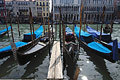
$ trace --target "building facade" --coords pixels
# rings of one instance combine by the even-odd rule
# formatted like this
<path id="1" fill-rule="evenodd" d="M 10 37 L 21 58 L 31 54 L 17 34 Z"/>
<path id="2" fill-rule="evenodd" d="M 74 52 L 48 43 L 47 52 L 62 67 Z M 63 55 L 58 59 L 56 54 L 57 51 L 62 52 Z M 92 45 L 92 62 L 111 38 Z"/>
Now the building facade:
<path id="1" fill-rule="evenodd" d="M 114 0 L 114 4 L 115 12 L 115 18 L 117 21 L 118 19 L 120 23 L 120 0 Z"/>
<path id="2" fill-rule="evenodd" d="M 36 18 L 37 17 L 36 6 L 36 1 L 28 0 L 6 0 L 5 5 L 6 3 L 6 7 L 7 15 L 10 10 L 11 14 L 12 18 L 13 16 L 13 22 L 15 22 L 17 18 L 15 17 L 17 17 L 17 13 L 19 13 L 20 19 L 21 22 L 24 23 L 22 22 L 27 22 L 28 24 L 29 20 L 29 8 L 31 8 L 31 10 L 33 18 Z"/>
<path id="3" fill-rule="evenodd" d="M 84 13 L 83 11 L 84 16 L 84 20 L 86 17 L 86 21 L 90 23 L 93 22 L 101 22 L 102 20 L 101 15 L 103 11 L 103 7 L 105 6 L 106 8 L 105 13 L 105 17 L 104 21 L 108 23 L 109 22 L 110 22 L 112 18 L 112 14 L 114 13 L 114 0 L 83 0 L 84 8 Z"/>
<path id="4" fill-rule="evenodd" d="M 55 20 L 59 20 L 60 18 L 59 8 L 61 8 L 61 12 L 62 18 L 65 22 L 70 22 L 79 21 L 80 9 L 81 4 L 81 0 L 53 0 L 53 19 Z"/>
<path id="5" fill-rule="evenodd" d="M 17 16 L 17 12 L 21 13 L 20 14 L 20 15 L 27 16 L 29 15 L 29 8 L 31 8 L 33 18 L 34 16 L 35 18 L 37 16 L 36 11 L 36 2 L 31 0 L 27 1 L 25 0 L 21 1 L 23 0 L 16 1 L 18 0 L 14 0 L 13 3 L 13 11 L 15 15 L 13 16 Z"/>
<path id="6" fill-rule="evenodd" d="M 4 23 L 5 13 L 5 0 L 0 0 L 0 23 Z"/>
<path id="7" fill-rule="evenodd" d="M 49 0 L 36 0 L 36 5 L 37 17 L 42 18 L 40 17 L 48 18 L 49 16 L 50 10 L 49 12 L 50 5 Z"/>

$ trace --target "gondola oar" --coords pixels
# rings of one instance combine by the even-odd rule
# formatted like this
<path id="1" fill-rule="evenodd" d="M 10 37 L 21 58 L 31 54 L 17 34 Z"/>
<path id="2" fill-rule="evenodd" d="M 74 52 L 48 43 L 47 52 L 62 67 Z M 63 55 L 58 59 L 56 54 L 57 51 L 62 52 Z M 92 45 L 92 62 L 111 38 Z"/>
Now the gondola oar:
<path id="1" fill-rule="evenodd" d="M 103 9 L 102 18 L 101 30 L 100 35 L 100 42 L 102 38 L 102 30 L 104 22 L 105 11 L 106 7 L 104 5 Z"/>
<path id="2" fill-rule="evenodd" d="M 17 11 L 17 16 L 18 28 L 19 36 L 20 38 L 20 34 L 19 25 L 19 13 Z"/>

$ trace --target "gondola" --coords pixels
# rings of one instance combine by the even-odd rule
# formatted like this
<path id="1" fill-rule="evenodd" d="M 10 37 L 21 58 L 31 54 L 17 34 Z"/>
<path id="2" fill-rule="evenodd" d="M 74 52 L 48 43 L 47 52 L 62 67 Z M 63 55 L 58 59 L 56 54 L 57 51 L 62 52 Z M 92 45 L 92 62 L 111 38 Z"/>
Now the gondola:
<path id="1" fill-rule="evenodd" d="M 67 62 L 71 61 L 73 62 L 77 60 L 78 56 L 78 45 L 76 41 L 76 39 L 73 32 L 72 31 L 69 27 L 66 27 L 65 32 L 65 53 L 67 54 L 64 54 L 66 63 L 69 63 Z M 68 58 L 69 58 L 69 59 L 68 60 Z"/>
<path id="2" fill-rule="evenodd" d="M 44 36 L 34 40 L 33 42 L 27 43 L 29 44 L 21 48 L 19 48 L 17 49 L 13 43 L 12 45 L 12 49 L 14 50 L 12 50 L 15 57 L 15 58 L 20 65 L 23 65 L 28 62 L 31 58 L 35 57 L 36 53 L 37 54 L 43 53 L 47 48 L 48 50 L 49 45 L 49 39 L 47 35 L 45 36 Z M 52 44 L 52 41 L 50 41 L 51 43 L 50 44 Z"/>
<path id="3" fill-rule="evenodd" d="M 7 31 L 7 28 L 2 30 L 0 30 L 0 37 L 3 37 L 11 28 L 11 26 L 9 26 Z"/>
<path id="4" fill-rule="evenodd" d="M 110 33 L 111 31 L 111 29 L 105 29 L 104 27 L 103 32 L 106 33 Z"/>
<path id="5" fill-rule="evenodd" d="M 111 40 L 111 35 L 109 34 L 102 33 L 102 41 L 99 40 L 100 34 L 101 33 L 88 26 L 85 28 L 87 28 L 87 32 L 91 34 L 96 38 L 98 38 L 95 40 L 100 41 L 100 43 L 109 48 L 110 49 L 112 49 L 113 45 L 113 40 Z M 118 43 L 118 51 L 120 54 L 120 43 Z"/>
<path id="6" fill-rule="evenodd" d="M 88 26 L 86 26 L 86 28 L 87 32 L 93 35 L 94 37 L 99 39 L 100 37 L 100 32 L 95 30 L 92 28 Z M 111 42 L 112 41 L 111 36 L 110 34 L 102 33 L 102 37 L 101 40 L 107 42 Z"/>
<path id="7" fill-rule="evenodd" d="M 71 42 L 75 42 L 75 38 L 74 34 L 70 28 L 68 27 L 66 27 L 65 32 L 65 40 L 67 43 Z"/>
<path id="8" fill-rule="evenodd" d="M 117 40 L 113 41 L 114 45 L 112 48 L 112 50 L 109 49 L 100 43 L 95 41 L 93 36 L 92 35 L 88 33 L 83 31 L 82 29 L 80 34 L 80 38 L 79 42 L 80 40 L 80 45 L 86 50 L 91 52 L 91 54 L 95 54 L 109 61 L 114 63 L 115 62 L 118 60 L 119 60 L 118 57 L 118 51 L 117 44 Z M 79 37 L 79 32 L 80 28 L 76 26 L 74 28 L 75 33 L 77 37 L 78 39 Z"/>
<path id="9" fill-rule="evenodd" d="M 12 52 L 10 44 L 9 46 L 5 47 L 0 49 L 0 59 L 1 59 L 7 56 L 12 55 Z M 22 47 L 27 47 L 25 48 L 29 47 L 32 42 L 33 41 L 28 42 L 25 42 L 28 41 L 26 38 L 26 40 L 24 43 L 24 39 L 23 41 L 20 41 L 15 43 L 17 49 L 18 48 L 22 49 Z M 43 31 L 43 27 L 41 25 L 40 28 L 41 29 L 39 34 L 34 34 L 39 36 L 36 37 L 36 40 L 39 40 L 40 36 L 41 36 Z M 29 38 L 31 38 L 30 36 L 28 39 L 31 40 Z"/>
<path id="10" fill-rule="evenodd" d="M 77 41 L 76 42 L 76 37 L 75 37 L 73 32 L 72 31 L 69 27 L 66 27 L 65 30 L 65 54 L 63 54 L 63 58 L 64 62 L 63 61 L 64 69 L 66 68 L 67 72 L 68 77 L 69 76 L 71 80 L 74 80 L 75 79 L 75 75 L 77 75 L 76 72 L 79 73 L 80 71 L 78 65 L 77 67 L 78 54 L 79 56 L 78 52 L 79 53 Z M 71 72 L 73 73 L 70 73 Z"/>
<path id="11" fill-rule="evenodd" d="M 34 36 L 35 39 L 40 37 L 42 34 L 43 30 L 43 26 L 41 24 L 40 27 L 35 31 L 33 36 Z M 31 33 L 27 33 L 23 35 L 25 36 L 24 37 L 22 41 L 25 42 L 30 42 L 32 40 L 31 35 Z"/>

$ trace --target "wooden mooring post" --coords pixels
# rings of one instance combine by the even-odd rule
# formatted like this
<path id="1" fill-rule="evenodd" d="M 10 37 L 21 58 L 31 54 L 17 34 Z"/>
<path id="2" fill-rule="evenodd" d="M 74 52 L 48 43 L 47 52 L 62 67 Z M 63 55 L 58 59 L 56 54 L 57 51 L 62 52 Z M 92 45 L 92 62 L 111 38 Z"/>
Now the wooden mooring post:
<path id="1" fill-rule="evenodd" d="M 81 3 L 80 16 L 80 24 L 79 37 L 79 49 L 80 47 L 80 38 L 82 26 L 82 16 L 83 4 Z"/>
<path id="2" fill-rule="evenodd" d="M 63 70 L 62 72 L 63 68 L 61 59 L 61 55 L 60 52 L 61 54 L 60 47 L 60 42 L 58 41 L 54 41 L 54 42 L 51 53 L 52 53 L 51 56 L 49 68 L 47 78 L 49 80 L 62 80 L 63 78 L 63 72 L 62 74 Z"/>
<path id="3" fill-rule="evenodd" d="M 17 11 L 17 18 L 18 28 L 19 36 L 20 38 L 20 34 L 19 25 L 19 13 Z"/>
<path id="4" fill-rule="evenodd" d="M 59 24 L 59 32 L 60 44 L 60 48 L 62 46 L 61 43 L 61 23 L 62 19 L 61 12 L 61 8 L 59 8 L 60 17 Z"/>
<path id="5" fill-rule="evenodd" d="M 9 18 L 10 22 L 11 30 L 12 41 L 14 42 L 14 38 L 13 33 L 12 23 L 11 12 L 9 12 Z"/>
<path id="6" fill-rule="evenodd" d="M 29 13 L 30 25 L 30 29 L 32 42 L 33 42 L 34 37 L 34 33 L 32 29 L 33 29 L 32 26 L 32 15 L 31 8 L 29 8 Z"/>
<path id="7" fill-rule="evenodd" d="M 102 38 L 102 30 L 104 22 L 105 12 L 106 7 L 104 6 L 103 8 L 102 19 L 101 29 L 100 34 L 100 42 Z"/>
<path id="8" fill-rule="evenodd" d="M 9 38 L 9 33 L 7 23 L 7 16 L 5 14 L 5 19 L 7 31 L 8 36 Z"/>
<path id="9" fill-rule="evenodd" d="M 57 40 L 57 22 L 56 20 L 55 29 L 55 37 Z"/>

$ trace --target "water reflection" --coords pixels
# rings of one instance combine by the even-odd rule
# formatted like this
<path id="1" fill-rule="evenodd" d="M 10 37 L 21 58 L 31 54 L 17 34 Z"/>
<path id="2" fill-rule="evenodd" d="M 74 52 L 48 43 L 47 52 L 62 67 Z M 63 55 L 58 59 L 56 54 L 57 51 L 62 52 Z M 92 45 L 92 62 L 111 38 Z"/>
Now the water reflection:
<path id="1" fill-rule="evenodd" d="M 15 61 L 13 56 L 9 56 L 7 59 L 7 60 L 4 61 L 0 66 L 0 77 L 6 76 L 6 75 L 10 74 L 10 73 L 17 64 L 16 61 Z"/>
<path id="2" fill-rule="evenodd" d="M 18 65 L 17 61 L 15 61 L 13 56 L 12 55 L 3 59 L 0 60 L 0 78 L 7 79 L 13 79 L 28 78 L 32 78 L 32 79 L 37 77 L 39 78 L 43 78 L 45 79 L 47 75 L 48 66 L 49 64 L 48 65 L 49 61 L 47 53 L 48 55 L 48 51 L 46 51 L 43 53 L 39 52 L 41 53 L 35 56 L 37 57 L 35 57 L 29 61 L 29 62 L 24 65 L 20 66 L 21 65 Z M 25 33 L 29 33 L 30 31 L 30 29 L 29 24 L 20 24 L 20 28 L 21 36 L 19 37 L 17 28 L 17 24 L 13 24 L 13 30 L 14 34 L 15 42 L 19 41 L 23 39 L 23 34 Z M 0 38 L 0 48 L 5 47 L 3 46 L 7 46 L 9 45 L 11 40 L 12 40 L 11 37 L 11 33 L 9 38 L 6 34 L 4 37 Z M 37 28 L 38 30 L 39 25 L 40 24 L 35 24 L 34 26 L 36 31 Z M 4 25 L 0 25 L 0 28 L 1 30 L 1 26 L 5 26 Z"/>
<path id="3" fill-rule="evenodd" d="M 66 52 L 63 54 L 63 60 L 64 62 L 63 65 L 64 65 L 64 71 L 65 69 L 65 68 L 67 73 L 66 74 L 67 74 L 67 76 L 69 77 L 70 80 L 77 80 L 78 77 L 78 75 L 80 71 L 80 70 L 77 64 L 77 60 L 78 60 L 78 51 L 77 51 L 78 49 L 77 49 L 77 46 L 73 46 L 71 45 L 71 46 L 70 45 L 68 46 L 68 45 L 66 47 L 69 50 L 69 47 L 71 47 L 73 49 L 73 51 L 67 52 L 67 49 Z M 74 52 L 73 52 L 74 51 Z"/>
<path id="4" fill-rule="evenodd" d="M 48 54 L 48 50 L 43 53 L 39 52 L 39 54 L 37 54 L 34 58 L 33 57 L 24 69 L 25 69 L 25 72 L 21 78 L 27 78 L 29 75 L 34 74 L 36 74 L 34 73 L 38 71 L 38 68 L 37 67 L 42 64 L 45 58 Z M 35 75 L 32 77 L 30 78 L 35 78 Z"/>
<path id="5" fill-rule="evenodd" d="M 97 71 L 103 76 L 103 80 L 113 80 L 111 76 L 110 77 L 110 73 L 109 73 L 107 68 L 106 65 L 106 64 L 103 58 L 102 58 L 97 55 L 94 54 L 96 53 L 93 53 L 87 52 L 87 55 L 91 57 L 89 57 L 90 62 L 91 60 L 96 67 L 95 68 L 96 72 Z"/>

